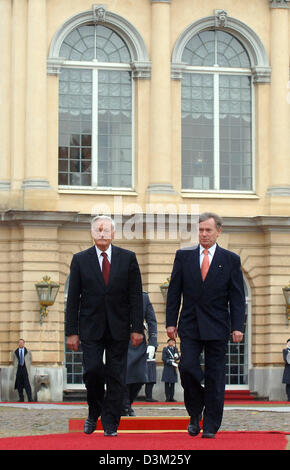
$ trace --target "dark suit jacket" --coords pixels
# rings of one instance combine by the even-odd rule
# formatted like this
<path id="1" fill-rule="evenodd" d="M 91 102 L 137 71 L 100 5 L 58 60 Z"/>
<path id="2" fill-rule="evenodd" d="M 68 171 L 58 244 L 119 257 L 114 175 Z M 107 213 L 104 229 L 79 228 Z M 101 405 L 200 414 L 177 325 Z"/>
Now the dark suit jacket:
<path id="1" fill-rule="evenodd" d="M 167 295 L 166 326 L 177 326 L 181 298 L 183 295 L 183 303 L 179 318 L 178 331 L 179 336 L 185 335 L 202 340 L 228 340 L 230 331 L 236 330 L 243 331 L 245 316 L 245 298 L 241 268 L 240 257 L 234 253 L 224 249 L 217 245 L 216 250 L 204 283 L 201 276 L 199 256 L 199 247 L 191 249 L 182 249 L 177 251 L 174 263 Z"/>
<path id="2" fill-rule="evenodd" d="M 66 312 L 66 336 L 78 334 L 83 341 L 98 340 L 102 338 L 107 325 L 114 339 L 119 340 L 128 340 L 131 332 L 143 333 L 143 315 L 141 275 L 135 253 L 112 245 L 112 252 L 110 274 L 108 286 L 105 285 L 98 259 L 95 246 L 74 255 L 72 259 L 71 265 Z"/>
<path id="3" fill-rule="evenodd" d="M 283 358 L 285 362 L 285 366 L 282 379 L 282 383 L 289 384 L 290 384 L 290 365 L 287 361 L 287 356 L 290 352 L 287 347 L 286 349 L 283 349 Z"/>

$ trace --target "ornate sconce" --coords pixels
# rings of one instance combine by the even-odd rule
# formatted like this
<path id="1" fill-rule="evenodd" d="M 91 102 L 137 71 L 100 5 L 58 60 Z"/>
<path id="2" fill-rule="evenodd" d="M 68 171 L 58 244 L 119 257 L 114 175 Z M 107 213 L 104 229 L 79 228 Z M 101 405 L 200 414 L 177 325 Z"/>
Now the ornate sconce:
<path id="1" fill-rule="evenodd" d="M 54 304 L 60 285 L 53 281 L 52 282 L 49 276 L 44 276 L 42 281 L 35 284 L 36 290 L 38 295 L 40 306 L 41 306 L 40 311 L 40 322 L 41 326 L 43 317 L 47 316 L 48 312 L 46 307 L 51 306 Z"/>
<path id="2" fill-rule="evenodd" d="M 170 281 L 170 276 L 164 283 L 160 285 L 160 290 L 162 294 L 165 303 L 166 305 L 167 297 L 168 288 Z"/>
<path id="3" fill-rule="evenodd" d="M 290 282 L 288 285 L 282 288 L 286 304 L 286 316 L 287 326 L 288 326 L 290 318 Z"/>

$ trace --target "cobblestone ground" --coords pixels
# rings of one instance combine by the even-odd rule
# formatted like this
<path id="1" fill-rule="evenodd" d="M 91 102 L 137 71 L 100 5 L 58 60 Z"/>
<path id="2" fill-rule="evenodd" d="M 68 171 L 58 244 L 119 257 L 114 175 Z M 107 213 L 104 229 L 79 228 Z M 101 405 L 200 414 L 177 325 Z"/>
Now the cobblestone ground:
<path id="1" fill-rule="evenodd" d="M 68 422 L 70 418 L 86 418 L 87 414 L 87 406 L 81 408 L 77 407 L 68 409 L 61 408 L 57 409 L 40 409 L 0 406 L 0 437 L 53 434 L 68 432 Z M 261 411 L 245 409 L 240 409 L 230 410 L 225 407 L 223 420 L 221 430 L 238 431 L 279 431 L 290 432 L 290 407 L 289 412 L 269 411 Z M 182 407 L 171 408 L 167 407 L 151 408 L 138 405 L 134 408 L 137 416 L 187 416 L 186 410 Z"/>

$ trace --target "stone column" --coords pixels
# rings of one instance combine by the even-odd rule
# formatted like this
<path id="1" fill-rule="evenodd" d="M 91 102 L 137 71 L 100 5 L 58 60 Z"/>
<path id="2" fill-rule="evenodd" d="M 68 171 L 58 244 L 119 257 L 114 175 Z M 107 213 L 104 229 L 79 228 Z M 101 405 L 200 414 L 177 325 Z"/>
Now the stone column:
<path id="1" fill-rule="evenodd" d="M 151 0 L 152 15 L 151 20 L 152 27 L 151 40 L 151 57 L 152 61 L 151 80 L 151 84 L 150 137 L 151 137 L 149 170 L 149 185 L 147 189 L 148 193 L 163 193 L 167 194 L 174 193 L 172 185 L 171 162 L 171 68 L 170 45 L 170 20 L 171 0 Z"/>
<path id="2" fill-rule="evenodd" d="M 11 110 L 10 106 L 11 68 L 11 31 L 12 27 L 11 22 L 12 11 L 11 0 L 2 0 L 0 3 L 0 55 L 1 59 L 0 64 L 1 71 L 0 72 L 1 79 L 0 94 L 0 100 L 1 106 L 0 110 L 1 114 L 0 121 L 1 122 L 0 129 L 0 208 L 4 208 L 8 197 L 10 186 L 10 160 L 11 156 L 10 141 L 10 114 Z"/>
<path id="3" fill-rule="evenodd" d="M 287 101 L 287 84 L 289 80 L 289 12 L 290 4 L 289 0 L 270 0 L 271 16 L 271 44 L 270 48 L 271 52 L 271 65 L 272 69 L 271 88 L 271 104 L 270 108 L 271 136 L 270 158 L 272 167 L 270 184 L 267 195 L 271 197 L 290 196 L 290 164 L 289 153 L 290 149 L 289 144 L 289 130 L 290 126 L 289 117 L 289 105 Z"/>
<path id="4" fill-rule="evenodd" d="M 25 178 L 23 184 L 23 190 L 33 190 L 50 189 L 47 177 L 47 132 L 46 128 L 47 116 L 46 63 L 47 46 L 46 41 L 46 0 L 29 0 L 28 5 L 28 24 L 27 47 L 27 83 L 26 106 L 26 147 Z"/>

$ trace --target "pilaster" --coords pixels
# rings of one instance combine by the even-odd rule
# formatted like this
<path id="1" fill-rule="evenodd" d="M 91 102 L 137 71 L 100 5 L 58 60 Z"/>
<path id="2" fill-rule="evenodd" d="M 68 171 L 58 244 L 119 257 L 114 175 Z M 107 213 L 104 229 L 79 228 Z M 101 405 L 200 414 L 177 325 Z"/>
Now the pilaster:
<path id="1" fill-rule="evenodd" d="M 1 78 L 0 97 L 1 108 L 0 109 L 1 115 L 0 119 L 1 123 L 0 130 L 0 207 L 4 208 L 8 201 L 10 186 L 10 160 L 11 156 L 10 141 L 10 114 L 11 110 L 10 105 L 11 69 L 11 23 L 12 9 L 11 0 L 3 0 L 0 3 L 0 55 L 1 59 L 0 64 L 1 69 L 0 74 Z"/>
<path id="2" fill-rule="evenodd" d="M 171 141 L 171 72 L 170 65 L 171 61 L 170 54 L 170 27 L 171 1 L 151 0 L 151 56 L 152 60 L 151 83 L 151 100 L 150 121 L 151 125 L 150 132 L 151 141 L 150 152 L 150 163 L 149 184 L 147 188 L 147 196 L 154 199 L 154 194 L 175 194 L 173 190 L 172 184 Z"/>
<path id="3" fill-rule="evenodd" d="M 289 81 L 289 27 L 288 11 L 290 6 L 289 0 L 274 0 L 270 1 L 271 27 L 271 64 L 272 68 L 271 89 L 271 104 L 270 108 L 271 132 L 270 160 L 272 167 L 270 184 L 267 193 L 269 198 L 270 212 L 278 211 L 283 214 L 289 206 L 289 199 L 284 197 L 290 197 L 290 187 L 289 134 L 289 105 L 287 101 L 287 84 Z"/>
<path id="4" fill-rule="evenodd" d="M 47 54 L 46 33 L 46 0 L 29 0 L 28 5 L 28 24 L 27 47 L 27 82 L 26 105 L 26 127 L 25 131 L 26 145 L 25 175 L 22 187 L 24 194 L 24 208 L 38 208 L 37 200 L 42 208 L 44 207 L 50 198 L 49 194 L 51 189 L 47 178 L 47 98 L 46 56 Z"/>

